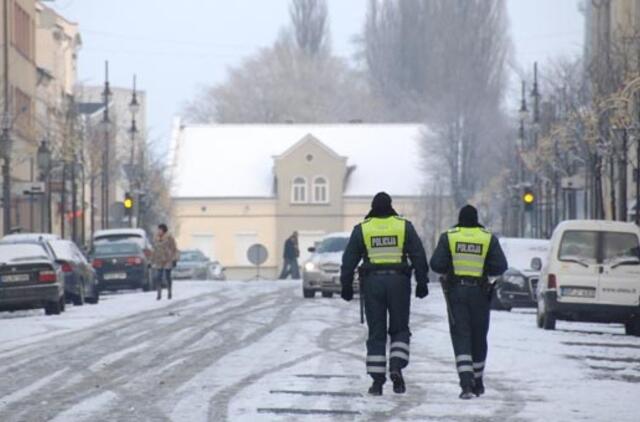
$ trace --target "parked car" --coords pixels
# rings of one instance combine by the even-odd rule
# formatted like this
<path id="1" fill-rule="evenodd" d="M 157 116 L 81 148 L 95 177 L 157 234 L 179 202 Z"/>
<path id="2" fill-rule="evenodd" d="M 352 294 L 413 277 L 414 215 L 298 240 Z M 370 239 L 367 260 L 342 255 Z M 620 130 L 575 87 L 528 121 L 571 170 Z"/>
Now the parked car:
<path id="1" fill-rule="evenodd" d="M 513 238 L 500 238 L 500 243 L 509 264 L 508 270 L 496 280 L 492 300 L 492 309 L 499 310 L 510 310 L 514 308 L 535 308 L 537 304 L 536 294 L 541 269 L 547 259 L 550 241 L 541 239 Z"/>
<path id="2" fill-rule="evenodd" d="M 64 277 L 54 261 L 54 257 L 42 242 L 21 243 L 5 242 L 0 242 L 0 310 L 14 310 L 44 308 L 46 315 L 57 315 L 65 310 L 65 302 Z"/>
<path id="3" fill-rule="evenodd" d="M 341 289 L 340 280 L 340 270 L 343 252 L 346 248 L 350 237 L 350 233 L 333 233 L 327 235 L 314 246 L 308 249 L 312 254 L 303 266 L 303 297 L 308 298 L 313 298 L 316 292 L 320 291 L 323 297 L 331 298 L 334 293 L 339 293 Z M 356 280 L 354 283 L 354 290 L 358 292 L 358 284 Z"/>
<path id="4" fill-rule="evenodd" d="M 210 259 L 199 250 L 194 250 L 189 250 L 181 251 L 179 259 L 175 267 L 172 272 L 172 278 L 175 280 L 185 279 L 196 280 L 225 280 L 224 270 L 218 261 L 213 261 Z"/>
<path id="5" fill-rule="evenodd" d="M 631 223 L 585 220 L 561 222 L 552 234 L 549 260 L 542 271 L 537 300 L 537 322 L 539 327 L 549 330 L 555 329 L 557 320 L 611 323 L 624 323 L 626 334 L 640 336 L 640 228 Z"/>
<path id="6" fill-rule="evenodd" d="M 75 243 L 69 240 L 52 240 L 49 243 L 54 251 L 56 262 L 60 267 L 65 279 L 65 293 L 67 300 L 70 300 L 74 305 L 81 306 L 86 302 L 92 304 L 97 304 L 99 301 L 99 291 L 97 283 L 96 272 Z"/>
<path id="7" fill-rule="evenodd" d="M 131 228 L 126 228 L 122 229 L 111 229 L 99 230 L 94 233 L 92 241 L 92 247 L 97 243 L 113 242 L 128 241 L 137 243 L 147 258 L 150 258 L 152 249 L 152 245 L 146 233 L 143 229 Z"/>
<path id="8" fill-rule="evenodd" d="M 150 279 L 149 268 L 146 257 L 138 242 L 124 241 L 110 241 L 108 242 L 100 242 L 95 244 L 92 257 L 92 265 L 96 272 L 97 276 L 99 291 L 126 289 L 141 289 L 146 292 L 151 288 Z"/>

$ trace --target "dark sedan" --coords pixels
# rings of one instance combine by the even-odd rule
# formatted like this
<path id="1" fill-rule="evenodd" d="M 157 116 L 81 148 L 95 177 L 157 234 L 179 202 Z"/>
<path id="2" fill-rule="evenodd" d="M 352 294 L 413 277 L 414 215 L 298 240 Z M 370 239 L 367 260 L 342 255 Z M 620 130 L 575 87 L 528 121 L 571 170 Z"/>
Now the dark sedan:
<path id="1" fill-rule="evenodd" d="M 92 265 L 96 272 L 100 291 L 126 289 L 139 289 L 147 290 L 149 287 L 149 271 L 146 257 L 141 247 L 135 242 L 120 242 L 98 243 L 94 245 L 93 258 Z"/>
<path id="2" fill-rule="evenodd" d="M 0 243 L 0 310 L 16 310 L 40 308 L 44 308 L 46 315 L 52 315 L 60 314 L 65 308 L 64 278 L 48 249 L 41 243 L 35 242 L 33 243 Z"/>
<path id="3" fill-rule="evenodd" d="M 537 307 L 536 294 L 541 268 L 548 255 L 549 241 L 540 239 L 510 238 L 501 238 L 500 243 L 509 264 L 509 269 L 496 281 L 492 301 L 492 308 L 496 310 L 510 310 L 514 308 L 528 308 Z"/>
<path id="4" fill-rule="evenodd" d="M 97 283 L 96 272 L 76 245 L 71 240 L 53 240 L 49 242 L 54 252 L 56 261 L 65 277 L 65 290 L 67 299 L 77 306 L 82 306 L 85 302 L 96 305 L 99 301 L 99 291 Z"/>

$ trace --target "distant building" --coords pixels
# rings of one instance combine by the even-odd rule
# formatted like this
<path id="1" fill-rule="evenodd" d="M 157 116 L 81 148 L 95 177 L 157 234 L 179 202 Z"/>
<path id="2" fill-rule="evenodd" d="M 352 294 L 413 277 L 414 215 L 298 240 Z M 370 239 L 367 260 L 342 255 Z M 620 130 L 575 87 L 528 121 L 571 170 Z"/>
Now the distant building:
<path id="1" fill-rule="evenodd" d="M 197 248 L 226 266 L 230 277 L 248 277 L 254 270 L 246 259 L 247 248 L 256 242 L 265 245 L 270 253 L 264 272 L 274 277 L 281 263 L 283 243 L 294 230 L 299 232 L 301 263 L 308 254 L 307 248 L 327 233 L 349 231 L 367 214 L 372 196 L 380 190 L 392 194 L 397 211 L 413 221 L 430 246 L 436 233 L 450 223 L 453 215 L 451 201 L 440 181 L 434 189 L 435 178 L 429 176 L 421 145 L 425 127 L 417 124 L 330 124 L 246 125 L 182 125 L 178 122 L 174 130 L 171 149 L 173 222 L 180 249 Z"/>

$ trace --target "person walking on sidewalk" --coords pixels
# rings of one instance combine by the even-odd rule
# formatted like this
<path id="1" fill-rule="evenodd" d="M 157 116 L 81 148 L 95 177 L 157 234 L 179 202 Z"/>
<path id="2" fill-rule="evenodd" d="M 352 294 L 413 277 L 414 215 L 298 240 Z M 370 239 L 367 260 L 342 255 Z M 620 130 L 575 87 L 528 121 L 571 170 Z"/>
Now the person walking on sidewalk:
<path id="1" fill-rule="evenodd" d="M 161 300 L 163 284 L 166 284 L 168 292 L 168 299 L 172 299 L 172 285 L 171 272 L 178 259 L 178 251 L 175 240 L 172 235 L 168 232 L 168 228 L 166 224 L 158 225 L 156 236 L 155 235 L 154 244 L 151 261 L 154 274 L 154 280 L 157 291 L 157 300 Z"/>

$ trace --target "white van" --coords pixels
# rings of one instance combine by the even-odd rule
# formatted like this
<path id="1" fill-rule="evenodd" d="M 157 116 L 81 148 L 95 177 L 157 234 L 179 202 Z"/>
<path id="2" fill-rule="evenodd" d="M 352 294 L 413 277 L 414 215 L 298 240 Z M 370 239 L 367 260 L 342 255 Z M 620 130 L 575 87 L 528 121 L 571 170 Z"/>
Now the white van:
<path id="1" fill-rule="evenodd" d="M 640 229 L 632 223 L 590 220 L 575 220 L 559 223 L 552 236 L 548 260 L 542 271 L 538 290 L 537 321 L 539 327 L 549 330 L 555 329 L 556 320 L 613 323 L 625 323 L 626 334 L 640 336 Z"/>

